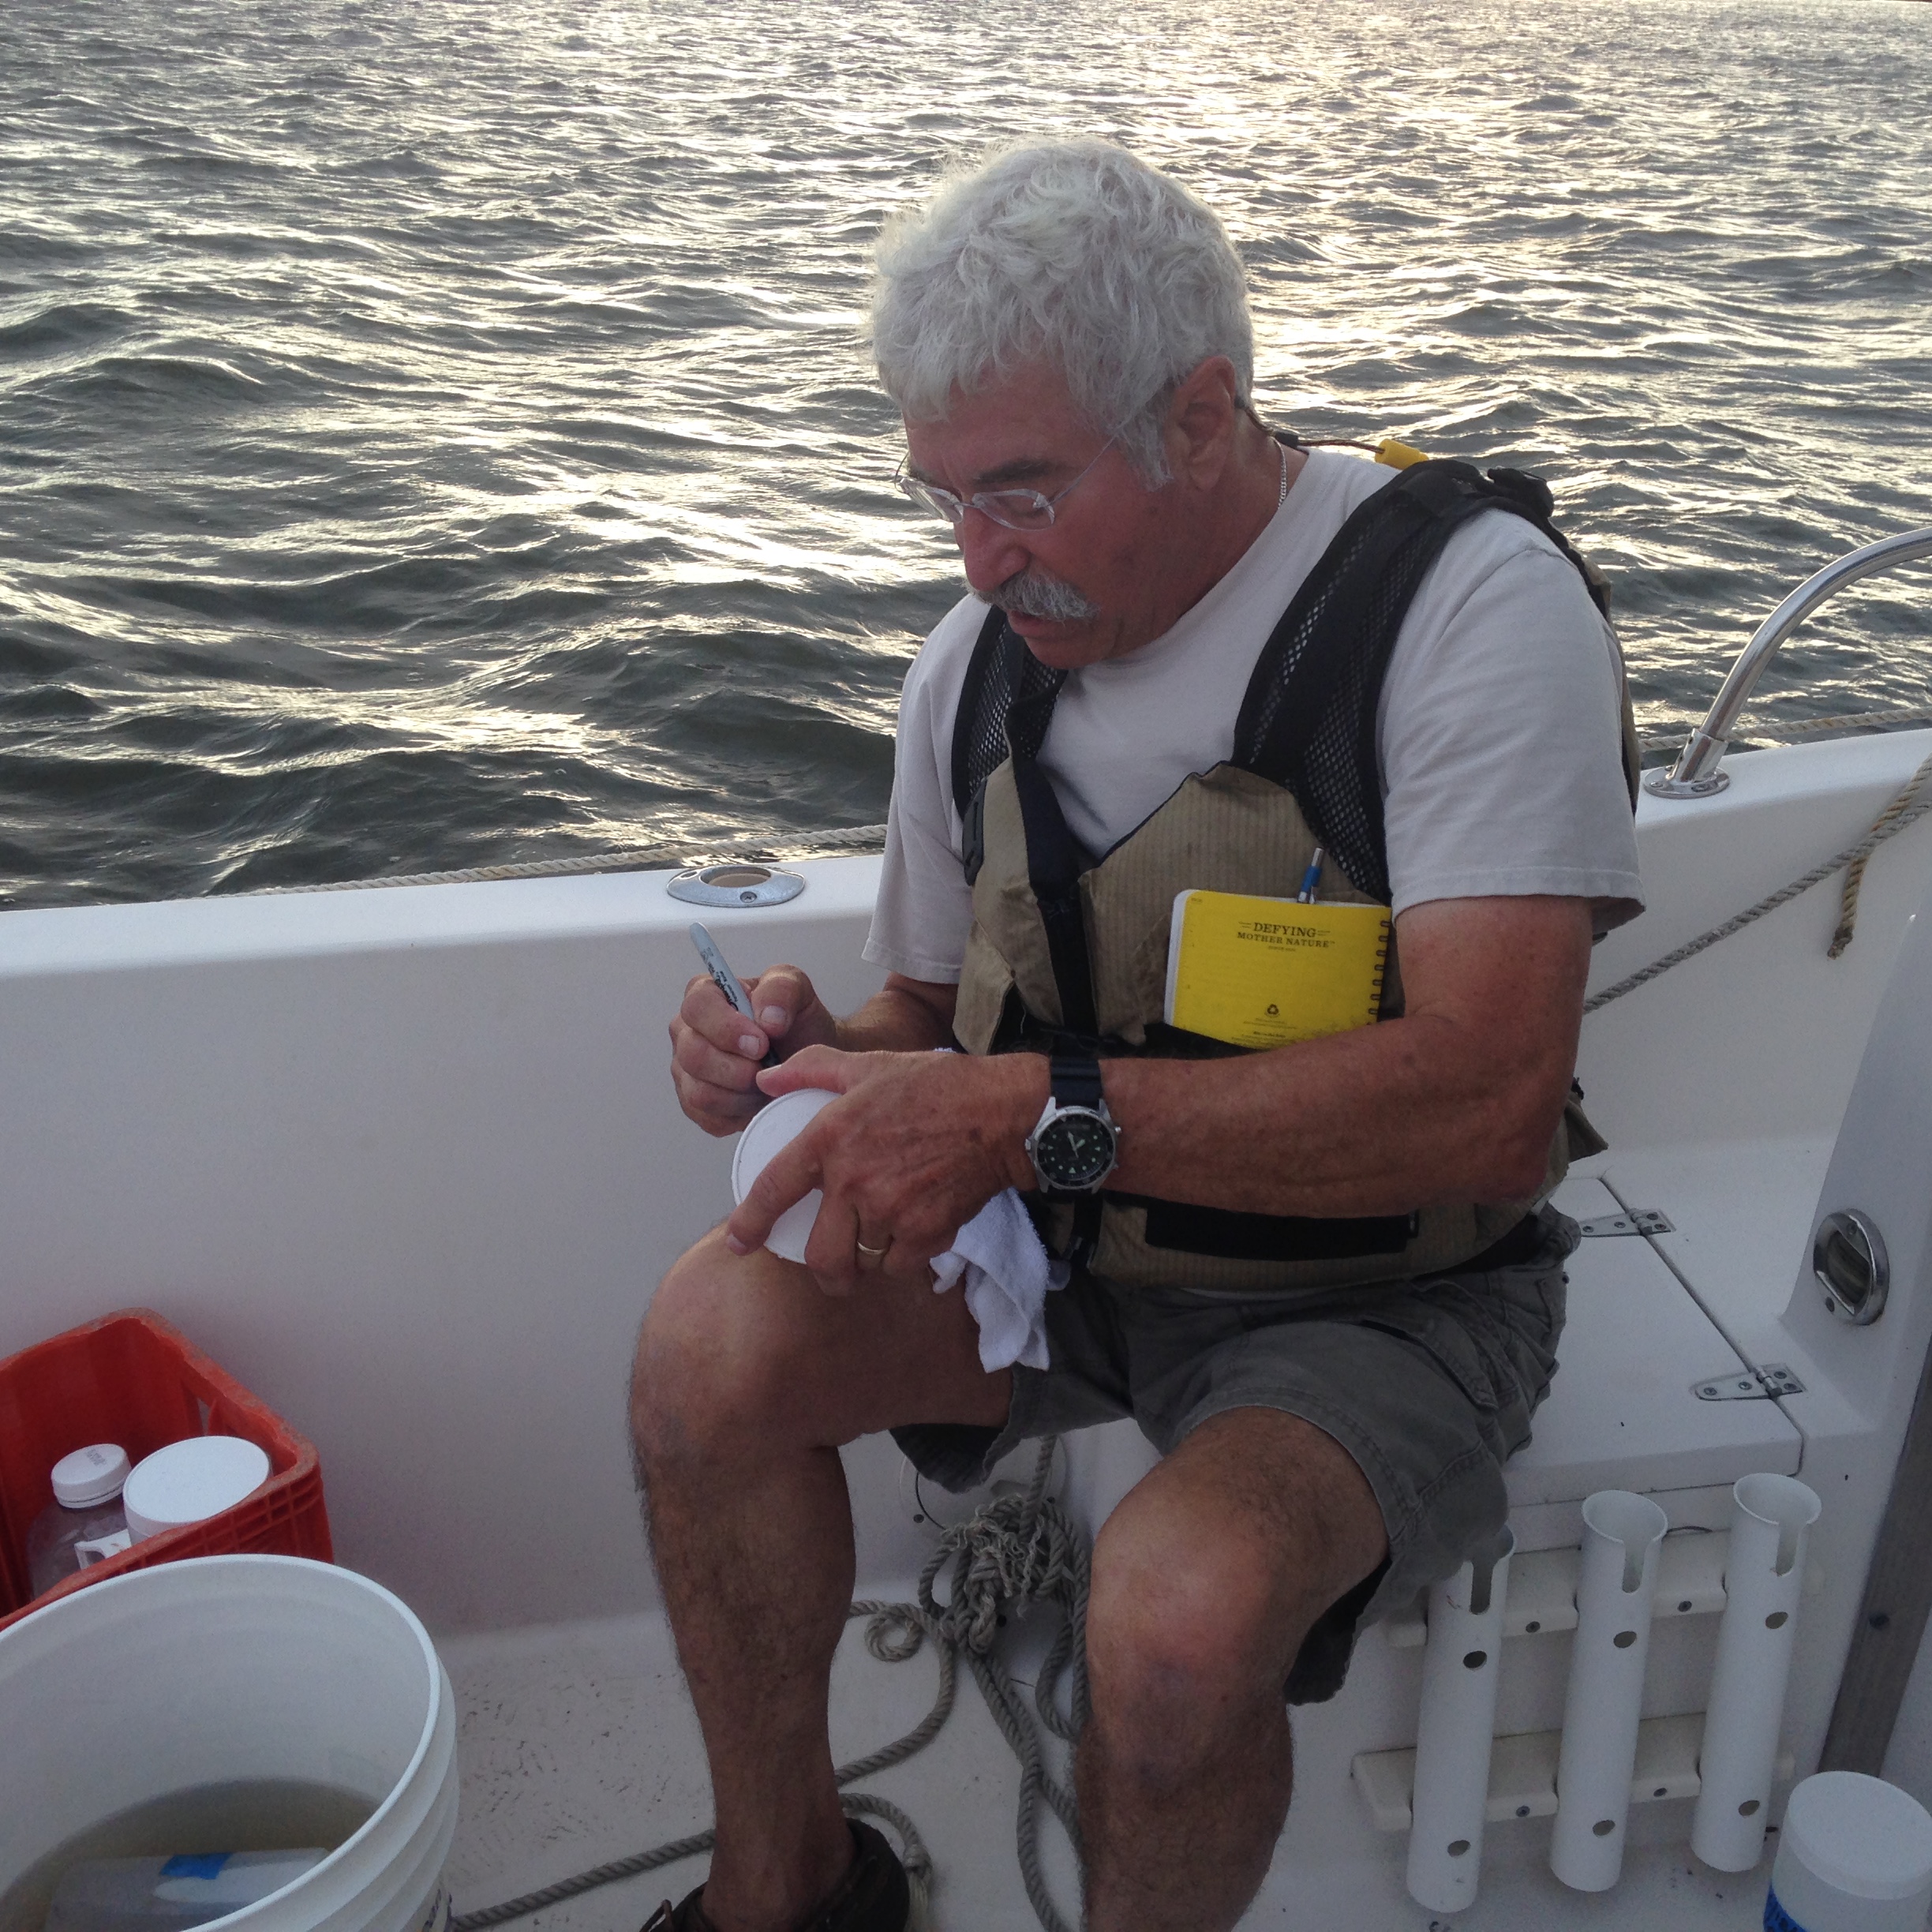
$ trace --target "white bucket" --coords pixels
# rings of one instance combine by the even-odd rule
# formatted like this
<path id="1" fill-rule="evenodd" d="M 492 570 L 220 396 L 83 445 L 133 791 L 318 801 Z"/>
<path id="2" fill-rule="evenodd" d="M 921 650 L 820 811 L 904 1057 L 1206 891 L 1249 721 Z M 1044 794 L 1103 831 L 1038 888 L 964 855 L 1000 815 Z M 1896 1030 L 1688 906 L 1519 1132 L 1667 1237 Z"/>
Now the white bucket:
<path id="1" fill-rule="evenodd" d="M 302 1558 L 231 1555 L 177 1562 L 110 1579 L 60 1600 L 0 1633 L 0 1894 L 62 1844 L 105 1818 L 176 1792 L 242 1780 L 298 1780 L 349 1789 L 374 1803 L 373 1815 L 326 1859 L 279 1892 L 216 1922 L 227 1932 L 443 1932 L 450 1910 L 441 1880 L 456 1822 L 458 1792 L 452 1688 L 425 1630 L 397 1597 L 355 1573 Z"/>
<path id="2" fill-rule="evenodd" d="M 1922 1932 L 1932 1900 L 1932 1817 L 1908 1793 L 1877 1778 L 1848 1771 L 1814 1774 L 1796 1785 L 1788 1802 L 1763 1923 L 1789 1932 Z"/>

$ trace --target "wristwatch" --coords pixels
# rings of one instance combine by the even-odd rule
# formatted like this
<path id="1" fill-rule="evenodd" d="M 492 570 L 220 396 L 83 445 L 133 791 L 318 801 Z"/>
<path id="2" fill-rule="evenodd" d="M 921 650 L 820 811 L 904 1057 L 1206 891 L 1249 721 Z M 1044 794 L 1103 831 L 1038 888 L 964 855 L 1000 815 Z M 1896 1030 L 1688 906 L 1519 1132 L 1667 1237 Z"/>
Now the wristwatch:
<path id="1" fill-rule="evenodd" d="M 1088 1196 L 1099 1191 L 1118 1163 L 1119 1132 L 1103 1097 L 1100 1062 L 1091 1054 L 1054 1054 L 1050 1060 L 1050 1093 L 1046 1105 L 1024 1145 L 1041 1190 L 1051 1197 Z"/>

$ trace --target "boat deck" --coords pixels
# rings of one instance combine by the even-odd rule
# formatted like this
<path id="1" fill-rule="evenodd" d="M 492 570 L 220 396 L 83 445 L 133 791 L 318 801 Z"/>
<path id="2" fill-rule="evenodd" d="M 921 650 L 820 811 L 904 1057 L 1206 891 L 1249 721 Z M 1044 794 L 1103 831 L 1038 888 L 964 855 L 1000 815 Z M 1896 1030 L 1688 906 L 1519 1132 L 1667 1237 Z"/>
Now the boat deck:
<path id="1" fill-rule="evenodd" d="M 457 1638 L 444 1647 L 459 1702 L 462 1805 L 448 1875 L 458 1913 L 477 1910 L 706 1826 L 710 1816 L 695 1723 L 661 1616 L 644 1616 Z M 1485 1842 L 1484 1893 L 1453 1922 L 1458 1932 L 1548 1932 L 1548 1928 L 1611 1925 L 1627 1932 L 1758 1932 L 1772 1852 L 1755 1874 L 1729 1878 L 1688 1855 L 1689 1801 L 1634 1812 L 1633 1847 L 1615 1892 L 1588 1896 L 1567 1889 L 1548 1870 L 1548 1819 L 1490 1826 Z M 975 1687 L 964 1681 L 952 1720 L 924 1754 L 863 1784 L 909 1812 L 934 1859 L 934 1932 L 1038 1932 L 1020 1879 L 1013 1837 L 1018 1768 Z M 1359 1810 L 1360 1799 L 1346 1789 L 1298 1797 L 1267 1883 L 1242 1924 L 1313 1932 L 1420 1932 L 1442 1923 L 1405 1893 L 1399 1836 L 1378 1840 L 1370 1852 L 1336 1857 L 1328 1825 L 1337 1803 Z M 888 1666 L 870 1657 L 855 1623 L 834 1668 L 835 1748 L 845 1758 L 878 1747 L 923 1716 L 936 1681 L 929 1657 Z M 635 1932 L 657 1904 L 702 1881 L 702 1856 L 588 1893 L 516 1923 L 533 1932 Z M 1069 1916 L 1076 1896 L 1070 1856 L 1050 1821 L 1043 1834 L 1054 1894 Z M 1334 1724 L 1333 1715 L 1311 1711 L 1300 1722 L 1315 1732 Z M 910 1582 L 884 1585 L 878 1593 L 909 1597 Z M 1340 1838 L 1360 1844 L 1360 1823 L 1352 1818 Z"/>
<path id="2" fill-rule="evenodd" d="M 630 1617 L 461 1637 L 444 1646 L 459 1696 L 465 1792 L 451 1878 L 459 1913 L 476 1910 L 705 1827 L 710 1812 L 699 1739 L 661 1612 Z M 1573 1544 L 1577 1505 L 1590 1490 L 1619 1479 L 1657 1494 L 1678 1523 L 1725 1521 L 1730 1481 L 1750 1470 L 1797 1468 L 1802 1442 L 1776 1402 L 1698 1402 L 1690 1378 L 1739 1368 L 1739 1359 L 1649 1238 L 1616 1236 L 1589 1240 L 1572 1262 L 1571 1316 L 1561 1367 L 1531 1446 L 1510 1467 L 1514 1518 L 1526 1548 Z M 1035 1926 L 1013 1848 L 1018 1768 L 974 1687 L 963 1677 L 953 1717 L 925 1754 L 863 1784 L 909 1811 L 935 1859 L 933 1923 L 942 1932 L 1024 1932 Z M 1244 1923 L 1392 1932 L 1432 1923 L 1402 1889 L 1401 1836 L 1367 1835 L 1361 1800 L 1346 1777 L 1346 1749 L 1306 1753 L 1324 1785 L 1299 1795 L 1267 1885 Z M 1690 1802 L 1649 1805 L 1634 1816 L 1632 1855 L 1615 1896 L 1618 1927 L 1732 1928 L 1759 1925 L 1770 1853 L 1754 1881 L 1716 1874 L 1685 1855 Z M 1473 1929 L 1587 1926 L 1612 1908 L 1562 1886 L 1547 1870 L 1548 1819 L 1492 1825 L 1485 1852 L 1487 1895 L 1455 1923 Z M 871 1659 L 854 1622 L 834 1669 L 834 1750 L 841 1762 L 870 1752 L 911 1728 L 927 1710 L 936 1681 L 930 1653 L 897 1666 Z M 533 1915 L 530 1932 L 632 1932 L 663 1896 L 680 1896 L 702 1878 L 702 1855 Z M 1357 1729 L 1415 1664 L 1404 1636 L 1381 1626 L 1364 1634 L 1354 1677 L 1336 1704 L 1299 1718 L 1309 1735 Z M 1118 1425 L 1075 1451 L 1086 1511 L 1099 1511 L 1153 1459 L 1130 1425 Z M 1526 1726 L 1544 1722 L 1561 1683 L 1541 1683 L 1562 1638 L 1511 1643 L 1515 1702 Z M 1654 1691 L 1667 1706 L 1676 1669 L 1702 1683 L 1714 1619 L 1690 1619 L 1660 1650 Z M 1582 1220 L 1621 1212 L 1598 1159 L 1567 1181 L 1558 1204 Z M 956 1521 L 966 1506 L 879 1481 L 886 1445 L 852 1452 L 879 1489 L 897 1492 L 902 1537 L 927 1503 Z M 1055 1823 L 1044 1826 L 1048 1870 L 1069 1917 L 1076 1893 L 1073 1863 Z M 911 1576 L 871 1579 L 859 1594 L 896 1601 L 914 1594 Z M 1010 1642 L 1012 1669 L 1029 1687 L 1041 1642 Z"/>

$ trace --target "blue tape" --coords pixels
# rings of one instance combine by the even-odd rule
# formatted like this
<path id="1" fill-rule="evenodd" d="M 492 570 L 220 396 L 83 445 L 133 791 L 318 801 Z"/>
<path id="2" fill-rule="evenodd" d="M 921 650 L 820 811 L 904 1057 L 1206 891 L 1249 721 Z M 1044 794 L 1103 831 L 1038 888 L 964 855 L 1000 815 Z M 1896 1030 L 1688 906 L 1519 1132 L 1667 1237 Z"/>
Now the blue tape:
<path id="1" fill-rule="evenodd" d="M 184 1878 L 212 1880 L 219 1876 L 233 1854 L 225 1853 L 197 1855 L 178 1855 L 169 1859 L 162 1867 L 160 1875 L 164 1878 Z"/>
<path id="2" fill-rule="evenodd" d="M 1763 1919 L 1764 1932 L 1807 1932 L 1806 1929 L 1789 1915 L 1779 1900 L 1775 1890 L 1768 1891 Z"/>

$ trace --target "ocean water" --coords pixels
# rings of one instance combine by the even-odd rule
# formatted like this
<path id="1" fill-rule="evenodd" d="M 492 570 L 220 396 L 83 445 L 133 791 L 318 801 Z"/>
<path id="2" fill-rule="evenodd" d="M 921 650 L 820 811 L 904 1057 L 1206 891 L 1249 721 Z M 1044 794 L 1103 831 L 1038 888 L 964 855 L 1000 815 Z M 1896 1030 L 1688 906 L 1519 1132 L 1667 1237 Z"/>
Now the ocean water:
<path id="1" fill-rule="evenodd" d="M 857 345 L 873 235 L 953 156 L 1011 135 L 1101 132 L 1178 173 L 1224 215 L 1251 268 L 1263 409 L 1310 434 L 1399 434 L 1434 451 L 1526 464 L 1551 477 L 1566 525 L 1612 578 L 1646 735 L 1661 739 L 1702 712 L 1736 646 L 1788 587 L 1855 544 L 1932 522 L 1932 9 L 1920 0 L 1272 0 L 800 5 L 789 0 L 13 0 L 0 11 L 0 905 L 178 896 L 623 850 L 655 858 L 822 849 L 885 815 L 896 691 L 919 638 L 960 590 L 949 542 L 892 489 L 897 425 Z M 1854 591 L 1799 636 L 1764 688 L 1773 720 L 1926 701 L 1932 672 L 1932 572 Z"/>

